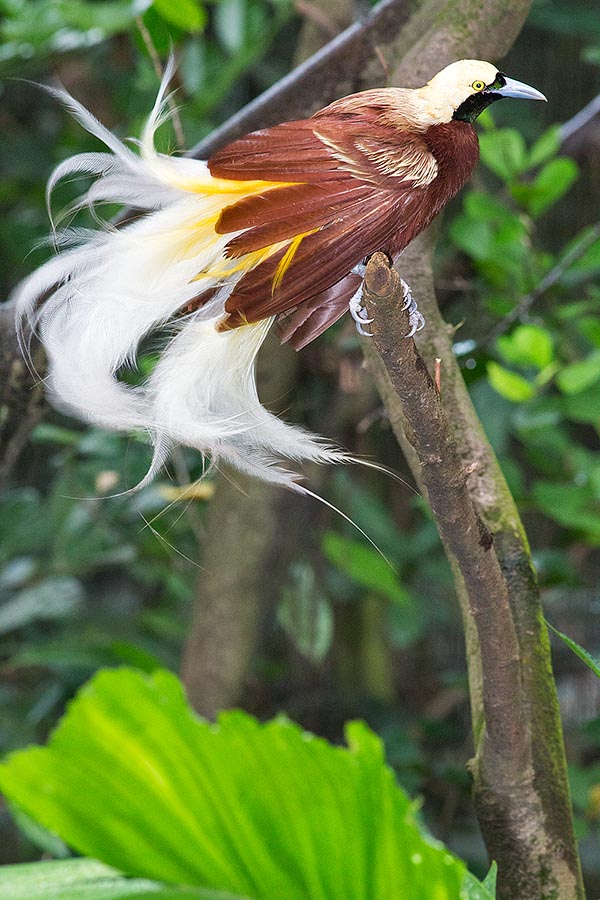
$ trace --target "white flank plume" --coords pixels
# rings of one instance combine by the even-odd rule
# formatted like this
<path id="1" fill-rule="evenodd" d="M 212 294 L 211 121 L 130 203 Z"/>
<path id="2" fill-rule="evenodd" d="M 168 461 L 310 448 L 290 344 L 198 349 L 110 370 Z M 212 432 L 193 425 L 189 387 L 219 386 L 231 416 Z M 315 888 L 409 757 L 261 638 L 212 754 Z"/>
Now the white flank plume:
<path id="1" fill-rule="evenodd" d="M 121 430 L 146 429 L 156 447 L 153 464 L 143 484 L 156 474 L 174 444 L 188 444 L 217 461 L 221 458 L 260 478 L 294 487 L 297 475 L 281 466 L 281 460 L 331 462 L 344 460 L 344 454 L 298 428 L 284 424 L 259 404 L 254 375 L 255 359 L 272 321 L 266 321 L 221 333 L 215 331 L 227 298 L 239 278 L 259 261 L 256 254 L 234 261 L 224 259 L 224 246 L 232 236 L 217 235 L 213 228 L 221 208 L 237 199 L 246 195 L 234 184 L 212 178 L 204 162 L 161 155 L 154 148 L 154 132 L 165 116 L 165 96 L 169 67 L 139 145 L 139 155 L 119 141 L 73 98 L 61 91 L 52 91 L 84 127 L 104 143 L 110 152 L 78 154 L 57 166 L 48 183 L 48 204 L 57 181 L 68 176 L 93 174 L 96 181 L 67 212 L 100 202 L 122 203 L 144 211 L 145 216 L 122 228 L 103 226 L 97 232 L 69 228 L 56 236 L 57 255 L 21 284 L 15 296 L 19 320 L 38 333 L 50 361 L 47 382 L 52 401 L 62 408 L 102 427 Z M 135 388 L 120 381 L 117 374 L 124 365 L 134 366 L 141 339 L 162 329 L 169 341 L 147 383 Z M 220 288 L 211 301 L 193 314 L 180 315 L 189 301 L 214 286 Z"/>

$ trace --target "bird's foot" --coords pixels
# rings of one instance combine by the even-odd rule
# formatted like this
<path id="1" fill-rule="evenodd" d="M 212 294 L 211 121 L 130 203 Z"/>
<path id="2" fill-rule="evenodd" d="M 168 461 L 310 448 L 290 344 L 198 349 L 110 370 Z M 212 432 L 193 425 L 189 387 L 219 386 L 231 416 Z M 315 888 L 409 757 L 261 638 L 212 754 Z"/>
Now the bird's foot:
<path id="1" fill-rule="evenodd" d="M 368 317 L 367 311 L 362 302 L 362 284 L 353 295 L 349 301 L 349 310 L 351 315 L 355 322 L 357 331 L 363 336 L 372 336 L 372 333 L 364 330 L 363 326 L 370 323 L 374 320 Z M 360 274 L 358 271 L 354 274 Z"/>
<path id="2" fill-rule="evenodd" d="M 408 311 L 410 329 L 406 336 L 408 338 L 412 337 L 425 326 L 425 320 L 422 314 L 418 311 L 417 304 L 413 297 L 412 292 L 408 284 L 402 279 L 400 279 L 403 292 L 403 297 L 404 301 L 402 309 Z"/>
<path id="3" fill-rule="evenodd" d="M 408 338 L 412 337 L 425 326 L 425 319 L 418 309 L 410 287 L 404 279 L 400 279 L 403 292 L 403 302 L 402 309 L 408 312 L 410 329 L 406 336 Z M 349 302 L 349 311 L 355 322 L 358 333 L 364 336 L 373 336 L 371 332 L 365 331 L 364 326 L 373 322 L 373 318 L 369 318 L 368 313 L 362 302 L 362 284 L 352 296 Z M 352 270 L 352 274 L 358 275 L 364 280 L 366 269 L 366 263 L 359 263 Z"/>

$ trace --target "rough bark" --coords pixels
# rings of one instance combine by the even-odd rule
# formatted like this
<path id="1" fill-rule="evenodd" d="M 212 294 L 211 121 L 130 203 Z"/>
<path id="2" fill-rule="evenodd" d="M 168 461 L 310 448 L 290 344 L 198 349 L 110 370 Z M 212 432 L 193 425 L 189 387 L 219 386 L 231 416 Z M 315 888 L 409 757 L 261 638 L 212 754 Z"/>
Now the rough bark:
<path id="1" fill-rule="evenodd" d="M 200 714 L 213 719 L 219 711 L 239 704 L 251 670 L 251 664 L 265 614 L 273 604 L 273 580 L 265 577 L 275 566 L 281 521 L 277 506 L 281 506 L 281 492 L 236 473 L 230 479 L 220 478 L 210 506 L 207 524 L 207 538 L 203 550 L 204 567 L 199 579 L 193 617 L 183 656 L 181 674 L 190 701 Z"/>
<path id="2" fill-rule="evenodd" d="M 31 430 L 44 415 L 46 408 L 42 380 L 44 365 L 44 356 L 39 348 L 32 347 L 32 365 L 36 367 L 38 375 L 34 376 L 20 352 L 15 327 L 14 310 L 8 303 L 0 307 L 0 485 L 4 484 L 8 475 L 27 442 Z"/>
<path id="3" fill-rule="evenodd" d="M 399 313 L 402 297 L 399 277 L 380 253 L 368 265 L 364 296 L 373 321 L 374 347 L 366 352 L 395 430 L 404 445 L 409 442 L 409 462 L 430 503 L 444 545 L 454 570 L 466 628 L 476 756 L 471 764 L 477 812 L 490 856 L 499 863 L 499 900 L 580 900 L 584 896 L 578 859 L 573 836 L 561 727 L 538 591 L 527 543 L 514 503 L 468 397 L 451 349 L 452 331 L 443 321 L 436 306 L 427 242 L 422 240 L 402 261 L 402 275 L 408 279 L 427 321 L 426 335 L 419 341 L 422 356 L 412 340 L 405 340 L 407 317 Z M 441 397 L 432 377 L 436 358 L 441 360 Z"/>

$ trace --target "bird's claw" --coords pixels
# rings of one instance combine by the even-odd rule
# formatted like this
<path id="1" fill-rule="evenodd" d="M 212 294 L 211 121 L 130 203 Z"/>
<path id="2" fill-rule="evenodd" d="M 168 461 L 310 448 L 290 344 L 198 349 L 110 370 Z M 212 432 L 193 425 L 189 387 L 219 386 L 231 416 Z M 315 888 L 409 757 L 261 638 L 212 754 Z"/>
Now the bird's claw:
<path id="1" fill-rule="evenodd" d="M 414 310 L 409 310 L 409 323 L 411 327 L 406 336 L 408 338 L 412 337 L 425 326 L 425 320 L 423 316 L 416 308 L 416 303 Z"/>
<path id="2" fill-rule="evenodd" d="M 417 304 L 413 297 L 410 287 L 402 278 L 401 283 L 403 294 L 403 302 L 402 309 L 408 312 L 410 329 L 406 337 L 411 338 L 425 326 L 425 320 L 422 314 L 418 311 Z M 365 330 L 364 326 L 369 324 L 375 320 L 368 316 L 368 312 L 362 303 L 362 284 L 351 298 L 348 305 L 350 313 L 355 323 L 357 332 L 363 336 L 373 337 L 372 333 Z M 352 270 L 353 274 L 364 276 L 365 266 L 361 263 Z"/>
<path id="3" fill-rule="evenodd" d="M 369 317 L 366 309 L 362 304 L 362 285 L 352 297 L 349 302 L 349 310 L 352 317 L 355 322 L 358 333 L 364 336 L 372 336 L 372 334 L 364 329 L 363 326 L 370 323 L 374 320 Z"/>
<path id="4" fill-rule="evenodd" d="M 412 292 L 408 284 L 401 278 L 401 284 L 403 291 L 404 302 L 401 310 L 408 310 L 410 329 L 406 336 L 408 339 L 412 337 L 425 326 L 425 320 L 422 314 L 418 311 L 417 304 L 413 297 Z"/>

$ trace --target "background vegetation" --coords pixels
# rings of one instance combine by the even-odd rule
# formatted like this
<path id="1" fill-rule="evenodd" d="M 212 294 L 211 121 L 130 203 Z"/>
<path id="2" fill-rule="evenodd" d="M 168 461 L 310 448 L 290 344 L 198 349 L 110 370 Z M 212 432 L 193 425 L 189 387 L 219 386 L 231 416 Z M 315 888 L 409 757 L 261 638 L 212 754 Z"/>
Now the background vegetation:
<path id="1" fill-rule="evenodd" d="M 502 68 L 546 92 L 548 108 L 502 104 L 482 121 L 482 163 L 475 180 L 446 215 L 439 247 L 438 276 L 446 320 L 457 324 L 456 350 L 481 417 L 515 495 L 532 544 L 550 623 L 600 654 L 598 578 L 600 573 L 600 325 L 598 321 L 600 125 L 561 129 L 600 89 L 600 25 L 593 4 L 535 3 L 529 23 Z M 256 574 L 265 587 L 250 664 L 242 667 L 235 701 L 263 719 L 283 710 L 304 726 L 337 743 L 347 719 L 361 717 L 381 736 L 401 786 L 424 797 L 424 816 L 431 830 L 483 875 L 486 863 L 471 805 L 465 762 L 470 756 L 466 678 L 460 623 L 450 575 L 436 533 L 418 494 L 379 475 L 350 469 L 313 475 L 320 492 L 354 518 L 391 560 L 398 575 L 343 521 L 304 501 L 301 507 L 282 498 L 278 511 L 276 564 Z M 44 740 L 77 688 L 100 667 L 128 665 L 150 672 L 160 666 L 177 671 L 192 622 L 192 605 L 215 564 L 210 548 L 216 531 L 212 481 L 193 497 L 179 490 L 201 472 L 196 454 L 182 450 L 167 477 L 134 497 L 107 497 L 137 482 L 149 459 L 144 443 L 89 429 L 53 413 L 40 424 L 0 500 L 0 626 L 3 679 L 0 689 L 0 743 L 5 751 Z M 42 81 L 57 78 L 121 136 L 137 134 L 157 88 L 157 70 L 173 45 L 178 56 L 179 129 L 161 135 L 166 148 L 190 147 L 230 114 L 288 71 L 308 30 L 331 35 L 339 26 L 336 16 L 305 3 L 259 0 L 120 2 L 3 0 L 0 33 L 2 168 L 0 247 L 6 292 L 50 251 L 36 245 L 47 232 L 43 185 L 54 163 L 94 145 L 41 91 L 11 75 Z M 405 471 L 389 426 L 361 363 L 360 343 L 350 323 L 343 323 L 301 354 L 295 384 L 286 396 L 271 388 L 273 404 L 358 452 Z M 594 676 L 557 641 L 555 661 L 571 766 L 572 791 L 590 896 L 600 890 L 600 691 Z M 17 831 L 7 811 L 1 811 L 2 863 L 39 859 L 39 843 L 31 827 Z M 58 200 L 66 202 L 77 188 L 67 184 Z"/>

